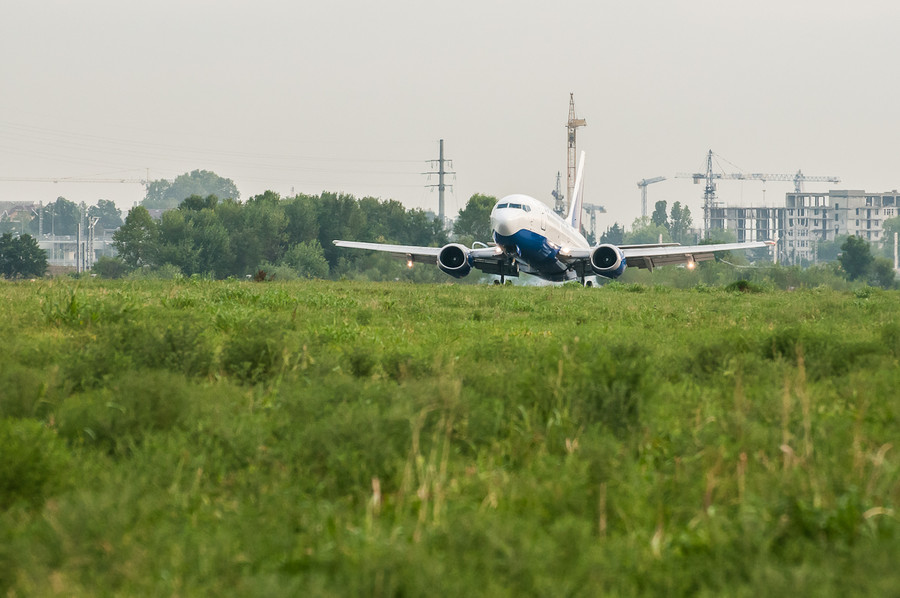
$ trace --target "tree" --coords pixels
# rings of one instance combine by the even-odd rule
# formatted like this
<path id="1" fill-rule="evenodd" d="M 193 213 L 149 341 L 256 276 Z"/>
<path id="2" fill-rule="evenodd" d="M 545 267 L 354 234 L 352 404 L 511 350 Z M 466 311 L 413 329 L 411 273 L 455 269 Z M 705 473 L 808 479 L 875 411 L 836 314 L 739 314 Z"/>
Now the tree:
<path id="1" fill-rule="evenodd" d="M 5 278 L 11 278 L 22 277 L 26 278 L 43 276 L 48 267 L 46 252 L 38 246 L 37 242 L 32 236 L 25 234 L 14 238 L 11 233 L 5 233 L 0 238 L 0 274 Z"/>
<path id="2" fill-rule="evenodd" d="M 158 226 L 144 206 L 135 206 L 128 214 L 123 225 L 113 234 L 113 244 L 117 251 L 120 258 L 131 268 L 137 268 L 156 265 L 156 260 L 158 252 Z"/>
<path id="3" fill-rule="evenodd" d="M 49 233 L 62 236 L 76 236 L 78 224 L 82 216 L 82 212 L 78 205 L 62 197 L 58 197 L 56 201 L 43 206 L 43 233 Z M 39 233 L 39 218 L 35 217 L 30 223 L 29 228 L 32 233 Z"/>
<path id="4" fill-rule="evenodd" d="M 148 186 L 145 197 L 141 205 L 149 209 L 171 209 L 179 206 L 185 199 L 194 195 L 204 198 L 213 195 L 219 198 L 232 199 L 239 199 L 239 191 L 232 180 L 221 177 L 213 172 L 202 170 L 196 170 L 180 175 L 174 181 L 162 180 L 152 181 Z"/>
<path id="5" fill-rule="evenodd" d="M 92 271 L 104 279 L 116 279 L 121 278 L 128 272 L 128 266 L 121 259 L 117 257 L 102 256 L 92 265 Z"/>
<path id="6" fill-rule="evenodd" d="M 896 285 L 896 274 L 894 270 L 892 260 L 878 257 L 874 259 L 870 267 L 870 272 L 869 283 L 887 289 L 893 289 Z"/>
<path id="7" fill-rule="evenodd" d="M 692 224 L 692 219 L 690 210 L 688 206 L 682 206 L 680 201 L 675 201 L 672 207 L 670 214 L 669 230 L 673 241 L 684 244 L 688 241 L 688 232 Z"/>
<path id="8" fill-rule="evenodd" d="M 99 217 L 98 226 L 103 229 L 112 230 L 116 229 L 122 225 L 123 221 L 121 217 L 121 210 L 117 208 L 114 202 L 109 200 L 100 199 L 95 206 L 90 206 L 87 213 L 89 217 Z"/>
<path id="9" fill-rule="evenodd" d="M 666 212 L 667 204 L 666 200 L 660 200 L 655 203 L 655 209 L 651 217 L 651 225 L 668 229 L 669 225 Z"/>
<path id="10" fill-rule="evenodd" d="M 300 276 L 306 278 L 326 278 L 329 273 L 329 268 L 328 263 L 325 259 L 322 247 L 316 239 L 312 241 L 304 242 L 293 245 L 285 254 L 283 258 L 283 263 L 289 266 Z"/>
<path id="11" fill-rule="evenodd" d="M 623 227 L 621 227 L 616 221 L 612 227 L 608 228 L 606 232 L 601 235 L 600 239 L 600 243 L 607 243 L 616 245 L 620 245 L 624 243 L 625 232 Z"/>
<path id="12" fill-rule="evenodd" d="M 663 226 L 649 222 L 644 218 L 637 218 L 633 223 L 631 233 L 626 234 L 624 241 L 628 244 L 652 244 L 661 242 L 670 242 L 671 238 L 668 230 Z"/>
<path id="13" fill-rule="evenodd" d="M 842 252 L 838 259 L 849 280 L 855 280 L 866 277 L 869 273 L 874 258 L 872 255 L 869 243 L 856 235 L 848 237 L 841 247 Z"/>
<path id="14" fill-rule="evenodd" d="M 454 234 L 458 237 L 467 237 L 474 241 L 487 242 L 491 240 L 490 212 L 497 201 L 495 197 L 476 193 L 470 197 L 464 209 L 460 211 L 453 227 Z"/>

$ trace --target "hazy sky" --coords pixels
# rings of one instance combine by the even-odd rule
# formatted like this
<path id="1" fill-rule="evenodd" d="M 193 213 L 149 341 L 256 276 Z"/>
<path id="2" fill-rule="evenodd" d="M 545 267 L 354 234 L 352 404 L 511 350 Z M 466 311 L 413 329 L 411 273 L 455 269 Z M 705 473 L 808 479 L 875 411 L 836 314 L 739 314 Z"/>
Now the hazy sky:
<path id="1" fill-rule="evenodd" d="M 170 178 L 194 169 L 207 169 L 234 180 L 244 199 L 268 189 L 316 194 L 324 190 L 397 199 L 411 207 L 437 208 L 437 192 L 424 188 L 440 137 L 457 173 L 447 206 L 452 213 L 477 192 L 500 196 L 518 191 L 548 201 L 559 170 L 565 178 L 567 100 L 574 91 L 577 111 L 589 124 L 578 132 L 579 148 L 587 151 L 586 200 L 608 207 L 603 224 L 630 223 L 640 213 L 639 179 L 703 169 L 708 148 L 723 157 L 721 170 L 841 176 L 839 187 L 883 191 L 900 187 L 900 33 L 900 4 L 878 0 L 801 0 L 572 2 L 463 0 L 452 2 L 331 0 L 319 2 L 232 1 L 5 0 L 0 17 L 0 178 L 52 177 L 137 178 Z M 139 184 L 55 184 L 0 181 L 0 200 L 53 200 L 60 195 L 90 204 L 106 197 L 125 209 L 144 196 Z M 791 183 L 721 182 L 719 196 L 726 201 L 778 205 Z M 699 223 L 702 187 L 686 179 L 672 179 L 650 187 L 650 200 L 687 201 Z"/>

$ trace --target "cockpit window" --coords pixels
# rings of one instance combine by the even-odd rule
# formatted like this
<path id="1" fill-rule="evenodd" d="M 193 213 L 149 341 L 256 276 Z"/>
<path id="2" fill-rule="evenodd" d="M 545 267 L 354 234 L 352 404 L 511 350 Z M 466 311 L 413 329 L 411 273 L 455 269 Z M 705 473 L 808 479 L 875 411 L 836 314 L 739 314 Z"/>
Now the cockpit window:
<path id="1" fill-rule="evenodd" d="M 495 209 L 502 209 L 506 208 L 523 210 L 530 213 L 531 209 L 530 206 L 524 204 L 512 203 L 503 203 L 497 205 Z"/>

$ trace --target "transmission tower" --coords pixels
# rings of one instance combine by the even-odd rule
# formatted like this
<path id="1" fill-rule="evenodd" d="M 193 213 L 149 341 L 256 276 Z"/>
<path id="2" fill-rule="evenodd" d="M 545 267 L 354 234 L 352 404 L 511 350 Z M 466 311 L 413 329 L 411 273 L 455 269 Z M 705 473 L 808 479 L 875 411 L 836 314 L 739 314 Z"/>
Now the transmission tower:
<path id="1" fill-rule="evenodd" d="M 574 94 L 570 93 L 569 111 L 567 124 L 568 140 L 567 171 L 567 202 L 571 202 L 574 192 L 576 172 L 576 131 L 578 127 L 586 126 L 586 120 L 576 118 L 574 100 Z M 558 201 L 554 210 L 561 214 L 565 214 L 567 207 L 567 203 Z"/>
<path id="2" fill-rule="evenodd" d="M 455 175 L 455 172 L 446 170 L 445 164 L 452 168 L 452 160 L 444 159 L 444 140 L 440 138 L 439 145 L 439 159 L 430 161 L 432 168 L 437 168 L 437 171 L 428 172 L 422 174 L 431 175 L 438 175 L 438 184 L 425 185 L 427 189 L 437 187 L 439 192 L 439 207 L 438 216 L 442 227 L 446 228 L 444 192 L 447 185 L 445 185 L 445 176 L 450 175 Z M 452 189 L 452 185 L 448 186 Z"/>

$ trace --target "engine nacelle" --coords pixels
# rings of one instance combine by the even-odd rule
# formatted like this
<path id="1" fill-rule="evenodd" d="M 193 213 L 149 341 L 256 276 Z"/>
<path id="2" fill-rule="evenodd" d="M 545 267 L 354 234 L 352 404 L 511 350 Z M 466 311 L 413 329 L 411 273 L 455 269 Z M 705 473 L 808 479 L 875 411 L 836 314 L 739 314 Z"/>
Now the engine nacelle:
<path id="1" fill-rule="evenodd" d="M 471 265 L 469 262 L 469 250 L 463 245 L 454 243 L 443 246 L 438 256 L 438 267 L 445 273 L 456 278 L 462 278 L 469 274 L 471 270 Z"/>
<path id="2" fill-rule="evenodd" d="M 590 258 L 590 265 L 595 274 L 611 279 L 618 278 L 626 270 L 626 262 L 623 251 L 619 247 L 609 244 L 598 245 L 591 253 Z"/>

